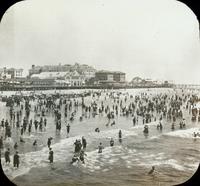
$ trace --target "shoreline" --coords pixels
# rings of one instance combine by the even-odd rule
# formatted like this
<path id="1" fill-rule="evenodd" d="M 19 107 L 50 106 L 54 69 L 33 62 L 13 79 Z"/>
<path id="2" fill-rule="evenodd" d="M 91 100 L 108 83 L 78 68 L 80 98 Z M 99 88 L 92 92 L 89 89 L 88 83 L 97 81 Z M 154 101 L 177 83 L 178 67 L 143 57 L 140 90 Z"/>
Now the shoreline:
<path id="1" fill-rule="evenodd" d="M 121 89 L 140 89 L 161 88 L 175 88 L 172 86 L 165 86 L 161 85 L 161 86 L 128 86 L 75 86 L 71 87 L 61 86 L 36 86 L 38 87 L 29 86 L 23 87 L 25 86 L 16 86 L 4 87 L 0 87 L 0 91 L 29 91 L 46 90 L 67 90 L 78 89 L 82 90 L 87 89 L 116 89 L 114 90 Z"/>

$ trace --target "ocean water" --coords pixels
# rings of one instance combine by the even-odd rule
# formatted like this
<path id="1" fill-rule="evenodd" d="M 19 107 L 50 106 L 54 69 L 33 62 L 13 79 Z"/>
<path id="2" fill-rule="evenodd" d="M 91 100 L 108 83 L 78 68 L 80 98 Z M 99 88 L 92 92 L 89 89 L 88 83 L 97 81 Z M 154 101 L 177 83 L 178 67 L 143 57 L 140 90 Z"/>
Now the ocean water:
<path id="1" fill-rule="evenodd" d="M 12 138 L 6 140 L 5 147 L 11 147 L 11 164 L 6 166 L 4 158 L 2 158 L 2 165 L 4 172 L 11 181 L 20 186 L 38 186 L 43 185 L 48 186 L 81 185 L 123 186 L 136 185 L 152 185 L 165 186 L 178 184 L 186 181 L 194 174 L 198 166 L 200 157 L 200 138 L 193 139 L 193 132 L 200 132 L 200 123 L 196 122 L 191 122 L 191 115 L 185 110 L 183 105 L 183 113 L 186 120 L 186 129 L 179 129 L 179 120 L 176 121 L 175 130 L 171 132 L 171 122 L 164 119 L 162 132 L 158 131 L 156 127 L 158 121 L 149 123 L 149 136 L 143 136 L 143 129 L 142 118 L 139 118 L 138 124 L 133 126 L 132 121 L 132 117 L 119 116 L 115 118 L 116 125 L 106 127 L 107 120 L 106 115 L 89 116 L 80 122 L 79 117 L 82 113 L 81 107 L 77 111 L 76 116 L 74 121 L 70 123 L 71 127 L 70 134 L 67 138 L 66 131 L 66 124 L 70 122 L 62 116 L 62 128 L 60 133 L 56 133 L 55 129 L 54 118 L 50 112 L 47 116 L 47 128 L 42 132 L 37 132 L 33 130 L 31 134 L 24 134 L 25 143 L 19 145 L 20 165 L 18 169 L 13 168 L 12 161 L 13 148 L 14 142 L 19 141 L 19 136 L 20 132 L 13 126 L 12 131 Z M 73 143 L 76 139 L 80 139 L 83 135 L 87 141 L 85 164 L 80 163 L 70 164 L 73 155 L 74 147 Z M 120 90 L 122 93 L 122 99 L 126 94 L 136 95 L 142 92 L 146 93 L 150 96 L 161 93 L 174 94 L 174 89 L 131 89 L 127 90 Z M 53 136 L 52 147 L 54 154 L 54 163 L 49 165 L 48 158 L 47 138 Z M 8 117 L 9 110 L 6 108 L 4 103 L 0 102 L 0 119 Z M 104 98 L 103 96 L 99 98 L 87 97 L 84 101 L 89 104 L 93 98 L 99 104 Z M 56 92 L 63 93 L 78 93 L 83 90 L 65 90 Z M 102 154 L 97 154 L 99 142 L 102 142 L 104 148 Z M 147 175 L 152 166 L 156 166 L 156 175 Z M 121 128 L 123 138 L 121 144 L 118 140 L 118 132 Z M 114 138 L 115 144 L 111 148 L 109 144 L 110 138 Z M 38 147 L 33 147 L 32 144 L 36 138 L 38 142 Z M 107 99 L 105 104 L 111 105 L 113 100 Z M 53 91 L 42 92 L 46 94 L 55 93 L 54 89 Z M 98 126 L 100 129 L 100 134 L 94 131 Z M 29 117 L 34 118 L 33 111 Z M 4 92 L 1 95 L 9 95 Z M 4 132 L 1 128 L 1 135 Z M 9 92 L 10 96 L 14 92 Z M 32 105 L 36 104 L 33 101 Z"/>

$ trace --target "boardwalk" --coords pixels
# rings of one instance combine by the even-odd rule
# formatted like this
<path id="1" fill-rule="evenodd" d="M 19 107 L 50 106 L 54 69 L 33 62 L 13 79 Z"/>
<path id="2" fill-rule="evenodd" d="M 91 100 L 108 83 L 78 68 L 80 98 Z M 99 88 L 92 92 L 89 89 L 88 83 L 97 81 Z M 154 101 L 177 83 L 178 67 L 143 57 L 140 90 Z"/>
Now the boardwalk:
<path id="1" fill-rule="evenodd" d="M 174 87 L 175 88 L 188 89 L 200 89 L 200 84 L 175 84 Z"/>

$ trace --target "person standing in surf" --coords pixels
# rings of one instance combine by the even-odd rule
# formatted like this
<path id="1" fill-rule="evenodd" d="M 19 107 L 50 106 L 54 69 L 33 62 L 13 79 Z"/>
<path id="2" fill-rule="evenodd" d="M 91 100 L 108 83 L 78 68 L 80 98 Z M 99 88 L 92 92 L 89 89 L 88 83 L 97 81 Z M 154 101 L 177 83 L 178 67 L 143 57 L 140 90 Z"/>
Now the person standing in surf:
<path id="1" fill-rule="evenodd" d="M 86 139 L 83 137 L 82 138 L 82 143 L 83 149 L 86 149 L 87 143 Z"/>
<path id="2" fill-rule="evenodd" d="M 50 163 L 53 163 L 53 153 L 54 153 L 52 149 L 53 148 L 48 149 L 50 150 L 49 153 L 49 159 Z"/>
<path id="3" fill-rule="evenodd" d="M 14 145 L 14 149 L 17 150 L 18 146 L 17 141 Z"/>
<path id="4" fill-rule="evenodd" d="M 68 136 L 70 131 L 70 127 L 69 122 L 67 126 L 66 125 L 67 131 L 67 138 Z"/>
<path id="5" fill-rule="evenodd" d="M 51 137 L 49 138 L 48 139 L 47 144 L 48 148 L 50 148 L 52 139 L 54 138 Z"/>
<path id="6" fill-rule="evenodd" d="M 114 146 L 114 141 L 112 137 L 110 141 L 110 146 Z"/>
<path id="7" fill-rule="evenodd" d="M 3 137 L 1 135 L 0 142 L 0 149 L 3 149 Z"/>
<path id="8" fill-rule="evenodd" d="M 83 149 L 82 151 L 81 149 L 79 158 L 83 164 L 85 164 L 85 160 L 84 156 L 87 156 L 85 152 L 84 151 Z"/>
<path id="9" fill-rule="evenodd" d="M 98 153 L 102 153 L 103 148 L 104 148 L 101 142 L 100 143 L 98 147 Z"/>
<path id="10" fill-rule="evenodd" d="M 121 138 L 122 140 L 122 131 L 120 129 L 118 135 L 120 140 Z"/>

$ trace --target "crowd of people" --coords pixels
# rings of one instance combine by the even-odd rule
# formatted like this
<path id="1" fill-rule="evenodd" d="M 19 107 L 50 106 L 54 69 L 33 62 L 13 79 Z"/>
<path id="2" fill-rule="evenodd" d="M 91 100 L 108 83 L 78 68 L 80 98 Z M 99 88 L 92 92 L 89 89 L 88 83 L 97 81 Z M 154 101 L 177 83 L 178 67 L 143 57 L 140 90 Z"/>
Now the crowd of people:
<path id="1" fill-rule="evenodd" d="M 171 130 L 182 129 L 186 128 L 186 121 L 183 112 L 185 109 L 191 116 L 191 121 L 200 121 L 200 111 L 195 106 L 199 99 L 195 94 L 180 92 L 151 94 L 144 92 L 134 96 L 129 94 L 118 91 L 112 91 L 100 90 L 98 91 L 91 91 L 77 95 L 54 94 L 50 95 L 41 94 L 41 95 L 36 94 L 27 96 L 18 96 L 14 95 L 4 99 L 9 115 L 5 118 L 0 118 L 0 130 L 1 134 L 0 141 L 1 157 L 3 151 L 6 164 L 10 164 L 10 148 L 14 150 L 13 163 L 13 167 L 19 167 L 20 161 L 19 150 L 19 146 L 26 142 L 23 137 L 25 133 L 29 135 L 36 131 L 45 132 L 48 125 L 48 115 L 53 114 L 55 125 L 55 131 L 59 133 L 61 130 L 64 124 L 66 128 L 66 137 L 70 137 L 71 126 L 73 128 L 73 121 L 78 118 L 80 123 L 85 119 L 94 118 L 98 115 L 101 117 L 106 117 L 107 119 L 106 127 L 111 127 L 117 125 L 116 118 L 119 117 L 126 117 L 131 119 L 130 127 L 141 124 L 145 126 L 143 132 L 146 137 L 150 132 L 148 123 L 157 122 L 156 130 L 162 131 L 164 127 L 163 123 L 164 119 L 171 126 Z M 85 159 L 87 146 L 87 140 L 83 135 L 82 139 L 77 139 L 74 143 L 74 154 L 71 163 L 72 164 L 78 161 L 85 163 Z M 19 141 L 15 141 L 14 146 L 7 148 L 4 147 L 4 141 L 8 138 L 12 138 L 12 130 L 19 130 Z M 50 163 L 54 163 L 54 153 L 52 147 L 52 143 L 53 137 L 50 136 L 47 140 L 47 146 L 49 149 L 49 154 L 48 159 Z M 103 153 L 104 146 L 100 140 L 97 149 L 99 153 Z M 122 131 L 119 127 L 118 136 L 119 142 L 122 143 Z M 116 142 L 111 138 L 109 144 L 112 148 Z M 101 126 L 94 129 L 94 132 L 101 133 Z M 33 141 L 32 146 L 37 146 L 38 139 Z M 78 109 L 82 109 L 82 114 L 78 116 L 77 113 Z M 63 117 L 67 119 L 67 123 L 62 123 L 62 119 Z M 85 100 L 90 97 L 90 102 Z M 198 133 L 194 133 L 194 136 L 198 136 Z M 178 122 L 179 127 L 177 127 L 177 120 Z M 143 121 L 140 124 L 139 121 Z"/>

